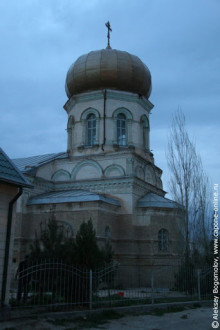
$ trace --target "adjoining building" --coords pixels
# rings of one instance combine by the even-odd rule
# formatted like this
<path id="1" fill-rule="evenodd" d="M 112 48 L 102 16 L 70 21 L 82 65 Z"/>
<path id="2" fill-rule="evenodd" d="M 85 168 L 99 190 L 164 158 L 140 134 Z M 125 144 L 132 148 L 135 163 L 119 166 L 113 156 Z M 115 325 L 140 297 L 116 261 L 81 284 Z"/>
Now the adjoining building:
<path id="1" fill-rule="evenodd" d="M 136 278 L 144 277 L 144 269 L 158 266 L 179 264 L 183 250 L 183 242 L 181 232 L 184 214 L 183 208 L 178 204 L 166 198 L 161 179 L 162 170 L 155 165 L 153 155 L 150 149 L 150 122 L 149 115 L 154 105 L 149 101 L 152 85 L 150 72 L 146 65 L 136 56 L 124 51 L 108 48 L 90 52 L 79 57 L 68 70 L 66 78 L 66 92 L 68 99 L 64 107 L 67 114 L 67 151 L 54 154 L 50 154 L 14 160 L 17 166 L 34 186 L 33 190 L 27 189 L 20 199 L 17 208 L 17 220 L 14 257 L 17 265 L 22 257 L 28 252 L 30 243 L 41 224 L 53 217 L 62 224 L 75 235 L 81 223 L 91 218 L 100 244 L 111 241 L 116 260 L 125 265 Z"/>
<path id="2" fill-rule="evenodd" d="M 18 170 L 13 162 L 9 158 L 0 147 L 0 291 L 0 299 L 1 305 L 7 304 L 9 299 L 9 291 L 11 276 L 11 270 L 13 250 L 13 245 L 15 226 L 15 207 L 17 199 L 21 196 L 23 191 L 24 187 L 31 188 L 32 186 L 19 170 Z"/>

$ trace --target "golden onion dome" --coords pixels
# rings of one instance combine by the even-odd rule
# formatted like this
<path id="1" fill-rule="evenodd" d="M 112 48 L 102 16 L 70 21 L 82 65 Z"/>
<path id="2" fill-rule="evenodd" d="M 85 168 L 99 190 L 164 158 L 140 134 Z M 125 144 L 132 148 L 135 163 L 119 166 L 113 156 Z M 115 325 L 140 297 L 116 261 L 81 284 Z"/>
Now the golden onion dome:
<path id="1" fill-rule="evenodd" d="M 151 75 L 149 70 L 145 64 L 136 56 L 132 55 L 127 52 L 108 48 L 96 51 L 92 51 L 87 54 L 81 56 L 72 64 L 67 73 L 66 82 L 66 93 L 69 99 L 75 94 L 102 89 L 111 89 L 125 91 L 139 94 L 147 98 L 150 96 L 151 90 Z"/>

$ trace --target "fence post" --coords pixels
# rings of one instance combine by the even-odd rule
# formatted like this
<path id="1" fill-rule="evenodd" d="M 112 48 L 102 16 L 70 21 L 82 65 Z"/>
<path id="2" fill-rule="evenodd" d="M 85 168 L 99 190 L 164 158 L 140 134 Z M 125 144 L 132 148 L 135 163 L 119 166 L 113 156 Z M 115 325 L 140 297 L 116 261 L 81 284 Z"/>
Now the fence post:
<path id="1" fill-rule="evenodd" d="M 200 275 L 201 271 L 199 268 L 197 271 L 197 276 L 198 290 L 198 298 L 199 302 L 201 299 L 201 295 L 200 280 Z"/>
<path id="2" fill-rule="evenodd" d="M 151 298 L 151 303 L 154 304 L 154 273 L 155 272 L 151 271 L 151 289 L 152 293 Z"/>
<path id="3" fill-rule="evenodd" d="M 92 307 L 92 288 L 93 276 L 92 271 L 90 268 L 89 275 L 89 308 L 91 311 Z"/>

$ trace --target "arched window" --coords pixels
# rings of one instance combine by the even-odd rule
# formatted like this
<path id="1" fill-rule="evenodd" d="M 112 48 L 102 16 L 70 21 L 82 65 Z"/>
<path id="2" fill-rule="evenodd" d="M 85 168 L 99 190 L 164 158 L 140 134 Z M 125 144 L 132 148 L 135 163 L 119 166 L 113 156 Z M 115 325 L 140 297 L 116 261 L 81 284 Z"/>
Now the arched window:
<path id="1" fill-rule="evenodd" d="M 143 144 L 144 148 L 149 149 L 149 121 L 147 117 L 145 116 L 143 116 L 141 122 L 143 137 Z"/>
<path id="2" fill-rule="evenodd" d="M 127 144 L 126 129 L 126 116 L 124 114 L 120 113 L 117 116 L 117 144 L 121 146 L 123 146 Z"/>
<path id="3" fill-rule="evenodd" d="M 109 226 L 106 226 L 105 229 L 105 237 L 106 241 L 110 241 L 111 239 L 111 232 Z"/>
<path id="4" fill-rule="evenodd" d="M 58 232 L 61 231 L 62 236 L 67 237 L 73 237 L 74 235 L 74 234 L 73 230 L 72 225 L 71 226 L 68 222 L 61 220 L 56 220 L 58 225 Z"/>
<path id="5" fill-rule="evenodd" d="M 72 150 L 74 143 L 73 135 L 74 123 L 74 118 L 71 116 L 70 116 L 68 121 L 67 128 L 68 139 L 67 142 L 67 150 Z"/>
<path id="6" fill-rule="evenodd" d="M 106 226 L 105 231 L 105 242 L 106 244 L 110 244 L 111 238 L 111 232 L 109 226 Z"/>
<path id="7" fill-rule="evenodd" d="M 88 146 L 92 146 L 92 145 L 96 144 L 96 116 L 92 113 L 90 113 L 87 117 L 87 136 L 86 143 Z"/>
<path id="8" fill-rule="evenodd" d="M 161 229 L 160 231 L 159 229 L 158 236 L 158 247 L 159 251 L 164 252 L 168 251 L 169 243 L 169 235 L 167 230 L 165 229 Z"/>

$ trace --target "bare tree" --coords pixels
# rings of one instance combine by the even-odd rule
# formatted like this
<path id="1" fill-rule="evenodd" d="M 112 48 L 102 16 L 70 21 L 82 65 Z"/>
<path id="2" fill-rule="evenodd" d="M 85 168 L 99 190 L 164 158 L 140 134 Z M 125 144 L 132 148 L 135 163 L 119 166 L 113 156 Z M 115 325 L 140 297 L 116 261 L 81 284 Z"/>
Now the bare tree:
<path id="1" fill-rule="evenodd" d="M 185 123 L 185 116 L 179 108 L 178 111 L 174 114 L 170 134 L 168 140 L 168 149 L 167 156 L 168 166 L 170 170 L 170 176 L 169 187 L 173 198 L 185 207 L 185 215 L 183 233 L 185 240 L 185 256 L 188 257 L 194 244 L 203 244 L 205 249 L 208 245 L 207 218 L 210 191 L 209 188 L 209 181 L 207 176 L 204 172 L 200 155 L 196 152 L 195 144 L 190 140 Z"/>

